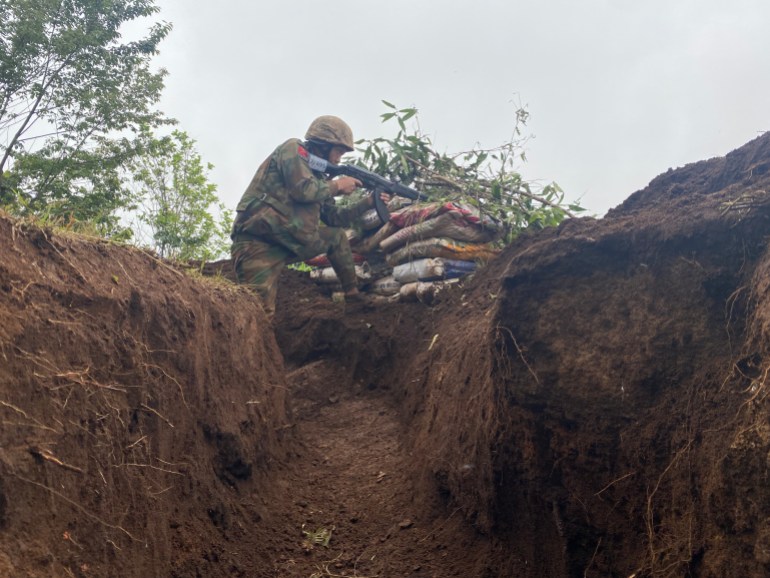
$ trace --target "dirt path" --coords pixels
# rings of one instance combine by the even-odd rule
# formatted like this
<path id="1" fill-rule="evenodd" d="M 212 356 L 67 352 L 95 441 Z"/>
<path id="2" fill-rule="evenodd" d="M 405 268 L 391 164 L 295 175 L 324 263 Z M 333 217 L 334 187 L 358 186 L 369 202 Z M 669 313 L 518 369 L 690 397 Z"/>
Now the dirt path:
<path id="1" fill-rule="evenodd" d="M 416 577 L 476 576 L 491 575 L 478 568 L 484 564 L 490 544 L 461 520 L 461 516 L 439 502 L 419 500 L 418 481 L 408 478 L 407 461 L 421 458 L 408 454 L 404 446 L 398 417 L 385 392 L 346 382 L 343 369 L 321 360 L 294 371 L 288 376 L 293 390 L 298 432 L 305 449 L 291 466 L 285 479 L 285 545 L 275 556 L 273 576 L 279 577 Z M 321 544 L 330 536 L 327 547 Z"/>

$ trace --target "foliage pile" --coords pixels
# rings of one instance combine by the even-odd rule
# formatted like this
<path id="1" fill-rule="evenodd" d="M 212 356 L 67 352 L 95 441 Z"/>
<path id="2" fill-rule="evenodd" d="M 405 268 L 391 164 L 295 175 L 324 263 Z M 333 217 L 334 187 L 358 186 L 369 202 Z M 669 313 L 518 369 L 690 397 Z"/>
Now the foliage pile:
<path id="1" fill-rule="evenodd" d="M 554 182 L 541 186 L 525 180 L 517 169 L 518 163 L 526 161 L 522 132 L 530 115 L 522 106 L 516 109 L 512 137 L 500 146 L 489 148 L 475 147 L 467 151 L 451 154 L 437 152 L 430 138 L 420 130 L 416 108 L 399 108 L 387 101 L 383 101 L 389 111 L 381 115 L 383 122 L 395 121 L 399 128 L 395 138 L 389 139 L 384 137 L 359 141 L 360 164 L 397 182 L 415 187 L 432 198 L 467 203 L 503 223 L 506 229 L 505 241 L 509 242 L 520 232 L 529 227 L 539 228 L 556 225 L 567 217 L 572 217 L 584 210 L 577 202 L 567 203 L 562 189 Z M 406 126 L 409 120 L 414 120 L 414 127 Z"/>

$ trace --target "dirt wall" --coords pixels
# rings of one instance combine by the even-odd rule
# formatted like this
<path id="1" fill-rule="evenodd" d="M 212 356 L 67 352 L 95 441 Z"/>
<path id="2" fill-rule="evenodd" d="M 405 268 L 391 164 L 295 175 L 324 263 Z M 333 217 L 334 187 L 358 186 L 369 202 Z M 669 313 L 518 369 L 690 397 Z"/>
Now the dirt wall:
<path id="1" fill-rule="evenodd" d="M 770 201 L 764 169 L 769 139 L 763 137 L 725 158 L 672 172 L 603 220 L 585 219 L 567 222 L 557 229 L 524 236 L 473 284 L 464 298 L 446 305 L 446 321 L 429 359 L 423 359 L 412 371 L 424 377 L 413 405 L 422 409 L 415 425 L 435 478 L 472 521 L 533 564 L 535 576 L 760 576 L 768 572 L 768 496 L 765 480 L 768 449 L 766 388 L 767 364 L 767 238 L 770 222 Z M 452 313 L 465 307 L 481 313 L 472 318 Z M 530 575 L 500 566 L 498 575 Z"/>
<path id="2" fill-rule="evenodd" d="M 232 576 L 268 557 L 266 551 L 253 547 L 259 532 L 246 532 L 265 518 L 265 504 L 260 499 L 265 472 L 286 458 L 288 414 L 282 360 L 266 319 L 254 298 L 238 288 L 192 278 L 145 252 L 101 242 L 58 235 L 0 216 L 0 449 L 0 576 L 173 576 L 208 575 L 225 565 Z"/>

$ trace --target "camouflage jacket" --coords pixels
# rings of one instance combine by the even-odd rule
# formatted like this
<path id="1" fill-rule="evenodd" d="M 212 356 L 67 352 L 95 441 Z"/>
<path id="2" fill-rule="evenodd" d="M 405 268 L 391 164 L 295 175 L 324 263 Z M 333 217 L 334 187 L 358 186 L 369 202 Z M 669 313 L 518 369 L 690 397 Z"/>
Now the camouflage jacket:
<path id="1" fill-rule="evenodd" d="M 243 233 L 264 237 L 270 237 L 270 231 L 279 228 L 296 239 L 299 244 L 310 242 L 316 235 L 321 222 L 329 226 L 340 227 L 350 226 L 354 220 L 368 210 L 369 206 L 366 200 L 346 207 L 337 207 L 333 198 L 338 192 L 336 182 L 327 179 L 326 175 L 311 170 L 306 159 L 304 144 L 298 139 L 290 139 L 278 147 L 260 166 L 237 206 L 237 215 L 234 227 L 234 236 Z"/>

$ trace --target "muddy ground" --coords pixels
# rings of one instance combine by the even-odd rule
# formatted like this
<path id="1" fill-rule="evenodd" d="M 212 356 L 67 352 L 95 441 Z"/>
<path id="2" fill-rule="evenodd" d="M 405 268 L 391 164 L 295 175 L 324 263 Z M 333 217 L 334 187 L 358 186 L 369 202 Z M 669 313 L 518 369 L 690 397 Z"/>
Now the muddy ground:
<path id="1" fill-rule="evenodd" d="M 664 173 L 602 219 L 571 219 L 557 228 L 525 234 L 488 266 L 434 303 L 336 304 L 298 272 L 285 272 L 275 320 L 267 320 L 253 294 L 224 280 L 163 262 L 147 252 L 47 230 L 0 216 L 0 576 L 227 577 L 524 577 L 763 576 L 770 573 L 770 428 L 768 404 L 770 309 L 770 134 L 731 153 Z M 204 272 L 229 271 L 222 262 Z"/>

